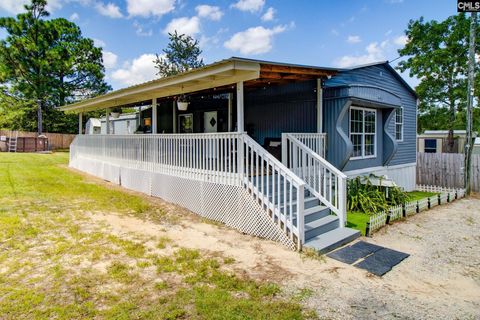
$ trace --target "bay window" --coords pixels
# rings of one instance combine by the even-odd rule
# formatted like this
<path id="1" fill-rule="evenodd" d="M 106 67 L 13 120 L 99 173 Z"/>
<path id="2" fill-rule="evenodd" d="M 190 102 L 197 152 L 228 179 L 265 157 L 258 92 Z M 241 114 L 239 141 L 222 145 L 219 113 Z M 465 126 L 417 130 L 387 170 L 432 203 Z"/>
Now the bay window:
<path id="1" fill-rule="evenodd" d="M 376 157 L 376 110 L 372 109 L 357 107 L 351 107 L 350 112 L 350 138 L 353 145 L 353 150 L 352 159 L 360 159 Z"/>

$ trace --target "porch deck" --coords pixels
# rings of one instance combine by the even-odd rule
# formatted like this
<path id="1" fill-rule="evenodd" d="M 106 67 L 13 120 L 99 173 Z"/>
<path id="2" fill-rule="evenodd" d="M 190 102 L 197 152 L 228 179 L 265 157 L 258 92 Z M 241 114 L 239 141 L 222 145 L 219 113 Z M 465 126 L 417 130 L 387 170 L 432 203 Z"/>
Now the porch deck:
<path id="1" fill-rule="evenodd" d="M 164 199 L 183 206 L 200 215 L 222 222 L 243 232 L 281 242 L 291 249 L 300 249 L 308 242 L 312 245 L 322 242 L 321 251 L 353 235 L 346 231 L 339 231 L 345 227 L 345 176 L 295 137 L 302 139 L 318 150 L 324 150 L 324 135 L 318 134 L 303 135 L 288 134 L 283 137 L 289 142 L 283 145 L 284 163 L 279 161 L 245 133 L 213 133 L 199 134 L 127 135 L 79 135 L 71 145 L 70 166 L 131 189 Z"/>

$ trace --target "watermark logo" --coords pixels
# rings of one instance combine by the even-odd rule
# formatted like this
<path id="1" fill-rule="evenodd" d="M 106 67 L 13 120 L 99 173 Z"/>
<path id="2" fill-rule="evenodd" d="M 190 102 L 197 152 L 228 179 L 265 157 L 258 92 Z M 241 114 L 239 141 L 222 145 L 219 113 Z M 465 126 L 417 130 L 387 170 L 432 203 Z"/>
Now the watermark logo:
<path id="1" fill-rule="evenodd" d="M 457 0 L 457 12 L 479 12 L 480 10 L 480 0 L 468 1 L 461 0 Z"/>

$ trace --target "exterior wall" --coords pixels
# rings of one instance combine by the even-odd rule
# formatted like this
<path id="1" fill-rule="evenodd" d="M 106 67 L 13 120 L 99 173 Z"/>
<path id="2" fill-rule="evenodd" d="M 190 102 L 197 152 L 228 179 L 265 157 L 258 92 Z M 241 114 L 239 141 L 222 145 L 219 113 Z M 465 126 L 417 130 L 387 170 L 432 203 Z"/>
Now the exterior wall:
<path id="1" fill-rule="evenodd" d="M 280 139 L 283 132 L 317 132 L 316 117 L 317 113 L 316 106 L 316 81 L 306 81 L 304 82 L 292 83 L 284 85 L 273 85 L 268 87 L 245 91 L 244 111 L 246 131 L 261 145 L 265 145 L 265 138 L 273 138 Z"/>
<path id="2" fill-rule="evenodd" d="M 398 186 L 402 188 L 406 191 L 411 191 L 415 190 L 416 186 L 416 163 L 410 163 L 412 164 L 407 164 L 391 166 L 379 167 L 365 168 L 367 169 L 349 171 L 343 172 L 349 177 L 347 178 L 352 178 L 361 175 L 367 175 L 372 173 L 378 176 L 386 176 L 390 179 L 394 181 Z"/>
<path id="3" fill-rule="evenodd" d="M 138 116 L 135 114 L 130 114 L 126 115 L 122 115 L 117 119 L 113 119 L 111 116 L 109 120 L 110 124 L 110 134 L 124 135 L 129 134 L 133 134 L 138 126 Z M 101 134 L 106 134 L 106 119 L 101 117 Z M 130 123 L 129 127 L 127 122 Z"/>
<path id="4" fill-rule="evenodd" d="M 416 98 L 412 92 L 399 80 L 399 76 L 394 73 L 385 64 L 380 64 L 351 70 L 341 73 L 326 82 L 326 87 L 329 88 L 339 86 L 360 84 L 378 87 L 397 96 L 404 112 L 404 137 L 403 141 L 397 141 L 397 150 L 388 165 L 397 165 L 401 164 L 412 163 L 416 161 L 416 117 L 417 113 L 416 102 Z M 386 99 L 383 94 L 378 97 L 380 103 L 395 104 L 393 99 Z M 388 126 L 388 132 L 394 136 L 395 130 L 395 123 L 393 117 Z M 365 89 L 363 93 L 357 93 L 363 95 L 363 100 L 373 99 L 371 93 L 369 94 Z M 347 96 L 352 96 L 354 92 L 349 92 Z"/>

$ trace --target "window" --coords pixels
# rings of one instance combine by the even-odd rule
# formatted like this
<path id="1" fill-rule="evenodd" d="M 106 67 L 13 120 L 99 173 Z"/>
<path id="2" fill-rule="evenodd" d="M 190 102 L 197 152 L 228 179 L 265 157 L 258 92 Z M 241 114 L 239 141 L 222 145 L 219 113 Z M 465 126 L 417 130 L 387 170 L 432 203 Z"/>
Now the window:
<path id="1" fill-rule="evenodd" d="M 424 142 L 424 152 L 427 153 L 436 153 L 437 151 L 437 140 L 435 139 L 425 139 Z"/>
<path id="2" fill-rule="evenodd" d="M 350 138 L 353 145 L 353 152 L 352 157 L 353 159 L 370 158 L 376 156 L 376 110 L 356 107 L 351 107 L 350 112 Z"/>
<path id="3" fill-rule="evenodd" d="M 396 108 L 395 123 L 395 136 L 397 141 L 403 141 L 403 108 L 398 108 L 397 110 Z"/>

